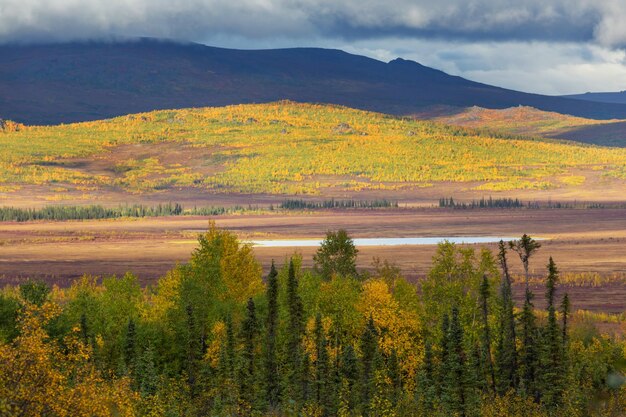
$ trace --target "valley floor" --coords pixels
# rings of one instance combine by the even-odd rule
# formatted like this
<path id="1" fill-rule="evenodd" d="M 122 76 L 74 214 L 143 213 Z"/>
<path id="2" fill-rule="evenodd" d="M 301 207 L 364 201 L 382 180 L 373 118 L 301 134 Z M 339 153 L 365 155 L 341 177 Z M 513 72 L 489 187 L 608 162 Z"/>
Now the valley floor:
<path id="1" fill-rule="evenodd" d="M 574 209 L 460 210 L 425 208 L 399 208 L 378 210 L 328 211 L 230 215 L 213 217 L 217 225 L 237 233 L 241 239 L 262 238 L 322 238 L 327 230 L 346 229 L 352 237 L 507 236 L 520 236 L 524 233 L 544 240 L 543 247 L 531 261 L 531 273 L 544 274 L 549 255 L 554 258 L 562 273 L 580 273 L 593 272 L 605 276 L 620 276 L 625 273 L 626 255 L 623 249 L 626 242 L 626 209 Z M 88 221 L 0 223 L 0 273 L 3 283 L 16 283 L 27 277 L 39 277 L 65 287 L 75 278 L 85 274 L 99 275 L 122 274 L 131 270 L 145 283 L 153 282 L 177 263 L 186 261 L 197 244 L 196 236 L 207 228 L 209 217 L 181 216 L 175 217 Z M 358 267 L 371 270 L 374 256 L 396 263 L 406 277 L 417 280 L 428 272 L 436 249 L 434 245 L 408 245 L 391 247 L 364 247 L 360 249 Z M 570 290 L 575 308 L 609 312 L 623 312 L 626 308 L 626 288 L 623 277 L 618 283 L 610 282 L 592 287 L 577 287 Z M 295 250 L 302 253 L 305 267 L 311 267 L 315 248 L 257 248 L 254 252 L 266 269 L 273 258 L 279 263 Z M 521 274 L 521 267 L 516 259 L 512 259 L 513 273 Z M 483 246 L 495 249 L 495 244 L 473 246 L 478 249 Z M 539 306 L 544 297 L 537 297 Z"/>

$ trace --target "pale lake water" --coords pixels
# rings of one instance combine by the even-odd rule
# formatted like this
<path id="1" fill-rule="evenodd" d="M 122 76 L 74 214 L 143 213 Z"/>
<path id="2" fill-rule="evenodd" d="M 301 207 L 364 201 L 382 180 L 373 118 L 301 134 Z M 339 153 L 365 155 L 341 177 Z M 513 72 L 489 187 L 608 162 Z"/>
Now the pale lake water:
<path id="1" fill-rule="evenodd" d="M 435 245 L 441 242 L 446 241 L 457 244 L 474 244 L 499 242 L 500 240 L 509 241 L 518 238 L 510 237 L 472 236 L 465 236 L 463 237 L 407 237 L 385 238 L 357 238 L 353 239 L 355 246 L 390 246 L 413 245 Z M 250 243 L 254 246 L 265 247 L 316 247 L 320 245 L 322 241 L 321 239 L 311 239 L 293 240 L 284 239 L 280 240 L 250 240 L 245 243 Z"/>

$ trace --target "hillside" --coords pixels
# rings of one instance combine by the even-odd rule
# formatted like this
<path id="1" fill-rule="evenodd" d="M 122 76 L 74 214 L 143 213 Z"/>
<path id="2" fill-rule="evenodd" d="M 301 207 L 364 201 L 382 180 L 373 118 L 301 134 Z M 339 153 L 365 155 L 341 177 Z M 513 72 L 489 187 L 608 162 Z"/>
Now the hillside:
<path id="1" fill-rule="evenodd" d="M 337 50 L 309 48 L 263 50 L 235 50 L 144 39 L 136 42 L 114 43 L 75 43 L 48 45 L 0 45 L 0 118 L 33 124 L 52 124 L 101 119 L 125 114 L 162 109 L 270 102 L 285 99 L 303 102 L 329 103 L 397 115 L 411 114 L 436 105 L 467 107 L 475 105 L 490 108 L 505 108 L 520 105 L 584 117 L 601 119 L 626 118 L 626 105 L 600 103 L 522 93 L 470 81 L 407 60 L 397 59 L 387 63 Z"/>
<path id="2" fill-rule="evenodd" d="M 433 115 L 425 114 L 425 118 L 456 126 L 484 129 L 506 134 L 565 139 L 599 145 L 608 146 L 626 147 L 626 122 L 622 120 L 609 120 L 603 121 L 570 116 L 552 112 L 547 112 L 529 107 L 519 106 L 512 108 L 497 110 L 472 107 L 461 111 L 448 109 L 443 109 L 437 114 Z"/>
<path id="3" fill-rule="evenodd" d="M 563 96 L 566 98 L 570 98 L 589 101 L 609 103 L 626 104 L 626 91 L 619 92 L 600 92 L 594 93 L 590 92 L 582 94 Z"/>
<path id="4" fill-rule="evenodd" d="M 169 190 L 199 190 L 212 193 L 325 194 L 333 190 L 381 190 L 388 194 L 448 183 L 466 184 L 468 188 L 490 191 L 528 189 L 546 189 L 583 184 L 586 179 L 581 169 L 601 175 L 604 181 L 623 181 L 626 177 L 626 149 L 613 149 L 537 140 L 515 140 L 431 122 L 403 119 L 341 107 L 280 102 L 264 105 L 249 105 L 164 111 L 130 115 L 108 120 L 49 127 L 23 127 L 0 134 L 0 190 L 8 199 L 23 188 L 40 187 L 33 195 L 43 195 L 45 190 L 54 192 L 53 197 L 57 202 L 76 195 L 94 202 L 105 192 L 122 192 L 131 195 L 160 193 Z"/>

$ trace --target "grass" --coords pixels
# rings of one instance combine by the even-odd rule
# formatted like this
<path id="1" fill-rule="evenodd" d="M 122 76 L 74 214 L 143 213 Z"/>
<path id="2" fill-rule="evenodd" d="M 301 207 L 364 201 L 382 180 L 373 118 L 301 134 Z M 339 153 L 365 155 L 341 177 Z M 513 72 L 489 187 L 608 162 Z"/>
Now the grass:
<path id="1" fill-rule="evenodd" d="M 343 107 L 280 102 L 278 103 L 150 112 L 100 121 L 45 127 L 22 127 L 18 130 L 0 132 L 0 191 L 9 192 L 25 185 L 41 185 L 96 190 L 114 187 L 139 194 L 174 188 L 197 188 L 209 191 L 245 193 L 296 194 L 319 194 L 321 189 L 374 190 L 392 190 L 430 186 L 437 182 L 482 182 L 476 188 L 485 190 L 543 189 L 567 184 L 575 186 L 584 183 L 584 179 L 550 181 L 554 178 L 570 178 L 575 168 L 600 168 L 606 176 L 622 179 L 626 158 L 626 150 L 596 147 L 550 141 L 500 138 L 496 135 L 428 122 L 403 119 Z M 116 151 L 127 145 L 140 145 L 146 155 L 131 155 Z M 169 155 L 174 148 L 185 152 L 178 160 Z M 167 151 L 159 151 L 162 144 L 171 144 Z"/>

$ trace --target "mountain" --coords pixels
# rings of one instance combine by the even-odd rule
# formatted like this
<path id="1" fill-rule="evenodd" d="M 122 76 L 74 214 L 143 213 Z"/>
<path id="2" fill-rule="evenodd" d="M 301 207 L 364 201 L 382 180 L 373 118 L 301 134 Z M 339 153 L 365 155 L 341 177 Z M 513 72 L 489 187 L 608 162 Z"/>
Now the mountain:
<path id="1" fill-rule="evenodd" d="M 562 96 L 564 97 L 576 99 L 596 102 L 613 103 L 622 104 L 626 104 L 626 91 L 622 91 L 620 92 L 599 92 L 595 93 L 589 92 L 583 94 Z"/>
<path id="2" fill-rule="evenodd" d="M 476 105 L 489 108 L 503 108 L 520 105 L 532 106 L 539 109 L 597 119 L 626 118 L 626 104 L 610 104 L 523 93 L 474 82 L 423 66 L 415 62 L 399 59 L 387 63 L 337 50 L 306 48 L 263 50 L 236 50 L 150 39 L 142 39 L 137 41 L 76 43 L 41 45 L 0 45 L 0 118 L 31 124 L 51 124 L 100 119 L 124 114 L 160 109 L 268 102 L 284 99 L 345 105 L 356 108 L 400 115 L 412 114 L 430 106 L 443 105 L 461 107 Z"/>

